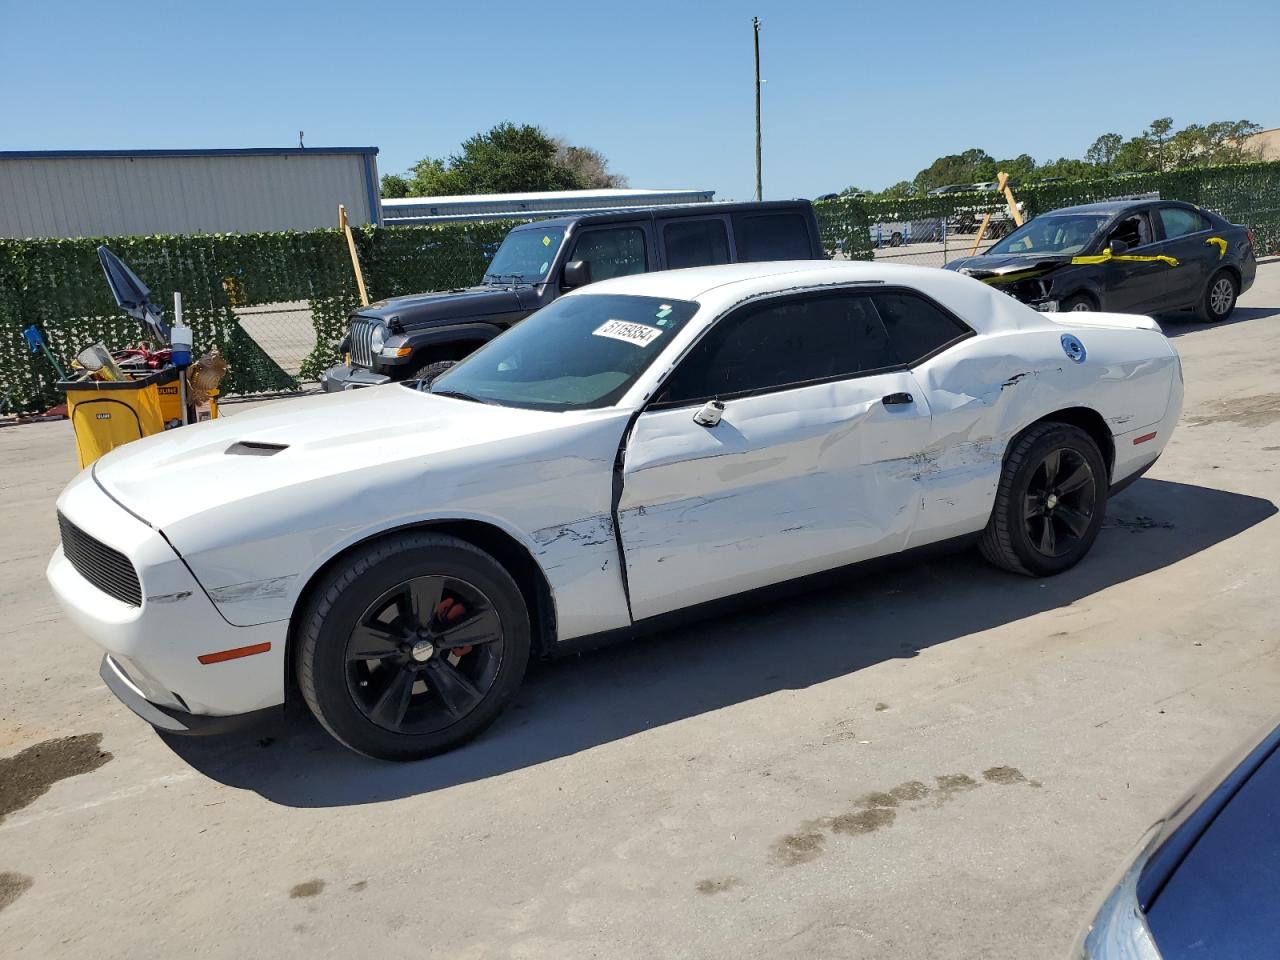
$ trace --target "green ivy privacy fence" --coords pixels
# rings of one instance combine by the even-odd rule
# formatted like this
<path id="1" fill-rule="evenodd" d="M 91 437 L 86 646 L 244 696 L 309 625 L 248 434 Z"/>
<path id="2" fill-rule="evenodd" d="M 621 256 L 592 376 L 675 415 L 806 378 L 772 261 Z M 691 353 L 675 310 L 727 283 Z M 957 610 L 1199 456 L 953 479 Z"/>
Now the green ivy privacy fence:
<path id="1" fill-rule="evenodd" d="M 1258 256 L 1280 253 L 1280 162 L 1265 162 L 1042 184 L 1015 189 L 1015 197 L 1023 206 L 1026 219 L 1057 208 L 1119 197 L 1158 193 L 1161 198 L 1183 200 L 1213 210 L 1230 220 L 1253 227 Z M 959 223 L 979 221 L 986 212 L 998 218 L 1007 217 L 1004 199 L 994 192 L 982 193 L 956 193 L 898 200 L 840 198 L 815 204 L 824 241 L 829 251 L 840 250 L 851 259 L 870 259 L 877 225 L 887 240 L 893 228 L 911 227 L 917 239 L 937 239 L 933 231 Z"/>
<path id="2" fill-rule="evenodd" d="M 143 339 L 143 329 L 116 307 L 103 276 L 95 248 L 104 242 L 150 286 L 152 300 L 170 316 L 174 290 L 182 292 L 184 319 L 201 349 L 217 344 L 232 368 L 222 387 L 223 393 L 246 394 L 298 389 L 298 379 L 280 367 L 239 324 L 236 309 L 292 301 L 307 301 L 316 333 L 315 347 L 301 364 L 300 379 L 313 380 L 338 358 L 334 347 L 343 335 L 347 315 L 359 302 L 346 242 L 338 229 L 305 232 L 80 239 L 0 240 L 0 412 L 41 410 L 59 402 L 56 371 L 43 355 L 31 351 L 21 332 L 34 323 L 43 333 L 52 353 L 66 361 L 87 344 L 100 341 L 119 349 Z M 355 229 L 355 235 L 371 299 L 475 283 L 512 223 L 495 223 Z"/>
<path id="3" fill-rule="evenodd" d="M 55 371 L 44 355 L 31 352 L 21 332 L 33 324 L 41 329 L 54 355 L 67 359 L 93 341 L 121 348 L 142 339 L 142 329 L 115 307 L 101 272 L 95 248 L 105 242 L 151 287 L 153 301 L 169 312 L 174 290 L 183 293 L 184 316 L 202 348 L 217 344 L 232 365 L 223 392 L 245 394 L 297 389 L 299 380 L 279 366 L 241 326 L 237 309 L 305 300 L 310 307 L 316 344 L 301 364 L 299 379 L 313 380 L 334 361 L 349 311 L 359 303 L 345 239 L 337 229 L 297 233 L 168 236 L 63 240 L 0 240 L 0 412 L 41 410 L 59 402 Z M 1162 198 L 1187 200 L 1254 227 L 1259 255 L 1280 252 L 1280 161 L 1048 184 L 1016 190 L 1028 217 L 1063 206 L 1120 196 L 1158 192 Z M 428 226 L 356 228 L 355 235 L 371 299 L 475 283 L 512 221 Z M 854 259 L 871 259 L 876 225 L 968 223 L 989 212 L 1002 217 L 1003 203 L 996 194 L 961 193 L 904 200 L 837 199 L 814 204 L 826 247 Z"/>

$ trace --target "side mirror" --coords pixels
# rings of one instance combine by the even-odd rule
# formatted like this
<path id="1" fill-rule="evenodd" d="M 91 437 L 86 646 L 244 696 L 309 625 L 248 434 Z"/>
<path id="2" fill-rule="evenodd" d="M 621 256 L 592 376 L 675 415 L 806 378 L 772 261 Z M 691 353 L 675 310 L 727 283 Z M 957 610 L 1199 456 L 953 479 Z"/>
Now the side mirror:
<path id="1" fill-rule="evenodd" d="M 716 399 L 711 399 L 693 417 L 694 422 L 705 427 L 714 427 L 720 423 L 725 407 L 724 403 Z"/>
<path id="2" fill-rule="evenodd" d="M 562 275 L 562 286 L 567 289 L 581 287 L 591 283 L 591 268 L 589 262 L 578 260 L 566 263 Z"/>
<path id="3" fill-rule="evenodd" d="M 1121 255 L 1127 252 L 1130 248 L 1130 243 L 1118 238 L 1110 241 L 1109 247 L 1113 256 Z"/>

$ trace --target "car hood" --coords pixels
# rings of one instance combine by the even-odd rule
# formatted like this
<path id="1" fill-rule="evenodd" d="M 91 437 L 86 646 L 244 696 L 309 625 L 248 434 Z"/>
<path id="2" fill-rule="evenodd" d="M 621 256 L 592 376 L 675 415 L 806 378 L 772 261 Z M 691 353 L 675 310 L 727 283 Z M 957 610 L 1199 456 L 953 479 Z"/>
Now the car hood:
<path id="1" fill-rule="evenodd" d="M 405 326 L 412 326 L 438 319 L 454 320 L 517 311 L 526 308 L 520 293 L 528 301 L 532 301 L 533 286 L 524 285 L 515 287 L 477 286 L 446 291 L 417 294 L 387 299 L 360 308 L 354 315 L 379 319 L 389 323 L 397 322 Z"/>
<path id="2" fill-rule="evenodd" d="M 978 255 L 954 260 L 946 264 L 946 269 L 956 271 L 983 280 L 991 278 L 1001 278 L 1014 273 L 1030 276 L 1049 272 L 1071 264 L 1071 255 L 1045 255 L 1037 256 L 1015 255 Z"/>
<path id="3" fill-rule="evenodd" d="M 397 383 L 382 386 L 266 404 L 262 407 L 135 441 L 111 452 L 96 462 L 92 470 L 99 485 L 117 502 L 156 528 L 165 529 L 195 514 L 215 514 L 218 507 L 256 497 L 280 510 L 290 497 L 314 498 L 326 490 L 326 481 L 339 477 L 344 498 L 377 490 L 380 478 L 402 477 L 407 470 L 416 476 L 461 462 L 484 463 L 482 448 L 497 446 L 507 451 L 541 434 L 564 429 L 594 412 L 560 413 L 516 409 L 420 393 Z"/>

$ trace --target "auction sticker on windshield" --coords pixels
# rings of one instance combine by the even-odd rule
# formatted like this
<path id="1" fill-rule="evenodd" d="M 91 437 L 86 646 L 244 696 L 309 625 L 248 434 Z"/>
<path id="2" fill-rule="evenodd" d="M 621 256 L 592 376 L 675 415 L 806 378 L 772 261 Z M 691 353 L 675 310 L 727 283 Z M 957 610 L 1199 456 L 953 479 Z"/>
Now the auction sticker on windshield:
<path id="1" fill-rule="evenodd" d="M 643 347 L 647 346 L 663 334 L 662 330 L 642 324 L 618 320 L 609 320 L 593 331 L 593 335 L 612 338 Z"/>

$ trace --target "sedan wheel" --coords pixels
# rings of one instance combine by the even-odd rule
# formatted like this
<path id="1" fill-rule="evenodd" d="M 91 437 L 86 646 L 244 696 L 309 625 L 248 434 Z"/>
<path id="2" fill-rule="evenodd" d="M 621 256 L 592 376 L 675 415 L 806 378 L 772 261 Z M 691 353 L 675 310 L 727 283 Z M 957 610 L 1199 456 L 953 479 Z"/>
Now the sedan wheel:
<path id="1" fill-rule="evenodd" d="M 1198 310 L 1198 318 L 1205 322 L 1218 322 L 1226 319 L 1234 309 L 1238 295 L 1238 290 L 1234 277 L 1226 271 L 1219 271 L 1210 279 Z"/>
<path id="2" fill-rule="evenodd" d="M 369 544 L 346 556 L 316 586 L 297 630 L 297 675 L 303 695 L 315 716 L 336 739 L 355 750 L 379 759 L 412 760 L 443 752 L 473 738 L 496 719 L 520 685 L 529 656 L 531 638 L 528 612 L 521 591 L 507 571 L 494 558 L 459 538 L 427 533 L 407 533 Z"/>
<path id="3" fill-rule="evenodd" d="M 979 544 L 984 556 L 993 563 L 1011 571 L 1041 577 L 1062 572 L 1081 560 L 1093 543 L 1102 524 L 1108 487 L 1105 462 L 1094 440 L 1083 429 L 1064 423 L 1047 422 L 1034 425 L 1013 441 L 1004 465 L 993 511 Z"/>

